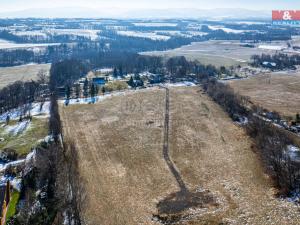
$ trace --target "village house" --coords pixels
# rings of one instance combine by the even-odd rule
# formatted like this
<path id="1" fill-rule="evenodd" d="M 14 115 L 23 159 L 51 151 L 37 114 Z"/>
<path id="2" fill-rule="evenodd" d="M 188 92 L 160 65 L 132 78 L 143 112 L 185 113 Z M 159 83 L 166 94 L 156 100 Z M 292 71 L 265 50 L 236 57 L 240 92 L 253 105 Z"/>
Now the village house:
<path id="1" fill-rule="evenodd" d="M 96 78 L 92 78 L 92 83 L 96 85 L 102 86 L 106 84 L 107 80 L 106 81 L 105 77 L 94 77 Z"/>

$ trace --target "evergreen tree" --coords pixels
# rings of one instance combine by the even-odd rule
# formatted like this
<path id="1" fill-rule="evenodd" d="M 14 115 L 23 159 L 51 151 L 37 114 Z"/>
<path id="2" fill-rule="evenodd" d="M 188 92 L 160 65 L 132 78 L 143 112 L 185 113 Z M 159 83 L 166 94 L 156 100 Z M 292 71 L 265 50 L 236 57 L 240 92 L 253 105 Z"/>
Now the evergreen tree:
<path id="1" fill-rule="evenodd" d="M 90 89 L 90 96 L 93 98 L 95 95 L 95 86 L 92 82 Z"/>
<path id="2" fill-rule="evenodd" d="M 99 91 L 99 86 L 97 85 L 95 85 L 95 95 L 98 95 Z"/>
<path id="3" fill-rule="evenodd" d="M 102 94 L 104 95 L 106 91 L 105 88 L 105 87 L 104 85 L 101 89 Z"/>
<path id="4" fill-rule="evenodd" d="M 134 87 L 134 81 L 132 76 L 131 76 L 129 81 L 127 82 L 129 86 Z"/>
<path id="5" fill-rule="evenodd" d="M 87 77 L 84 82 L 83 90 L 83 94 L 86 99 L 88 96 L 88 82 Z"/>
<path id="6" fill-rule="evenodd" d="M 123 75 L 123 70 L 122 66 L 119 66 L 119 73 L 120 77 L 123 77 L 124 73 Z"/>
<path id="7" fill-rule="evenodd" d="M 81 89 L 80 88 L 80 84 L 76 84 L 75 89 L 76 98 L 78 99 L 80 96 Z"/>
<path id="8" fill-rule="evenodd" d="M 117 78 L 118 76 L 118 72 L 116 68 L 114 68 L 113 75 L 114 78 Z"/>
<path id="9" fill-rule="evenodd" d="M 66 97 L 69 101 L 71 93 L 71 89 L 69 85 L 68 84 L 65 88 L 66 92 Z"/>
<path id="10" fill-rule="evenodd" d="M 300 114 L 298 112 L 296 115 L 296 123 L 300 123 Z"/>

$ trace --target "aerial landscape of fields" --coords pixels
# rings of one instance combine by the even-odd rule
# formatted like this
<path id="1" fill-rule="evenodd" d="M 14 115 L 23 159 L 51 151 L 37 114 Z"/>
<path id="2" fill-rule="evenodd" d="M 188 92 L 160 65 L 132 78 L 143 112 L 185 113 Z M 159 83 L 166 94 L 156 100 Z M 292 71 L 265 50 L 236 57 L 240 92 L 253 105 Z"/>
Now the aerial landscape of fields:
<path id="1" fill-rule="evenodd" d="M 159 0 L 147 1 L 143 0 L 109 1 L 100 0 L 8 1 L 0 0 L 0 214 L 0 225 L 295 225 L 300 224 L 300 21 L 299 1 L 294 0 L 276 2 L 250 1 Z"/>
<path id="2" fill-rule="evenodd" d="M 183 200 L 176 199 L 176 193 L 182 191 L 177 179 L 169 169 L 163 157 L 165 98 L 165 89 L 158 88 L 122 96 L 102 101 L 92 106 L 86 105 L 61 106 L 61 114 L 66 137 L 74 140 L 79 151 L 80 167 L 80 175 L 84 178 L 87 194 L 87 206 L 84 212 L 84 221 L 88 224 L 147 224 L 155 224 L 159 222 L 156 215 L 166 220 L 177 220 L 182 224 L 218 224 L 222 223 L 239 224 L 267 224 L 271 221 L 279 221 L 283 224 L 298 224 L 300 220 L 297 208 L 293 203 L 284 202 L 274 197 L 276 192 L 271 180 L 265 173 L 257 156 L 252 150 L 251 141 L 242 129 L 235 125 L 219 106 L 207 97 L 199 87 L 170 88 L 169 149 L 170 158 L 188 191 L 192 193 L 204 193 L 211 196 L 211 202 L 188 206 Z M 164 208 L 159 208 L 159 203 L 163 203 L 168 197 L 170 202 Z M 99 205 L 99 201 L 106 203 Z"/>
<path id="3" fill-rule="evenodd" d="M 285 47 L 286 43 L 281 42 L 267 43 L 261 43 L 255 47 L 247 47 L 239 41 L 223 41 L 212 41 L 193 43 L 190 45 L 184 46 L 180 48 L 172 50 L 165 51 L 146 52 L 142 54 L 170 57 L 175 56 L 184 56 L 191 60 L 198 60 L 205 64 L 211 64 L 217 66 L 227 66 L 246 65 L 246 63 L 250 61 L 251 56 L 255 54 L 270 53 L 278 51 L 277 49 L 281 47 Z"/>

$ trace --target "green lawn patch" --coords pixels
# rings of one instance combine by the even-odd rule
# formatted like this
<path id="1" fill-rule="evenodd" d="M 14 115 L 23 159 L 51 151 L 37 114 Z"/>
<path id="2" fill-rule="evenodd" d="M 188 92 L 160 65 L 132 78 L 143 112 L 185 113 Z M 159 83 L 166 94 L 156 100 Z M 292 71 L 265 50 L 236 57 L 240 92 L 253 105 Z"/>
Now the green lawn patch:
<path id="1" fill-rule="evenodd" d="M 9 221 L 10 218 L 16 214 L 16 208 L 19 200 L 20 194 L 18 191 L 14 191 L 12 194 L 10 202 L 8 208 L 6 218 L 6 222 Z"/>

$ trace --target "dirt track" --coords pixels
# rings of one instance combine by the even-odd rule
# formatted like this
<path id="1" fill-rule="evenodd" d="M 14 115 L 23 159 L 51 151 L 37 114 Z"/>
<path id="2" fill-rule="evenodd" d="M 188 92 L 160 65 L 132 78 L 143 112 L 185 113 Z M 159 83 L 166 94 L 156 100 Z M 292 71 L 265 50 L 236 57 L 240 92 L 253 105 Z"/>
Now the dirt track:
<path id="1" fill-rule="evenodd" d="M 88 196 L 85 209 L 83 213 L 85 222 L 92 225 L 109 224 L 119 225 L 152 224 L 159 224 L 154 216 L 163 209 L 161 203 L 176 204 L 181 189 L 163 157 L 162 149 L 164 145 L 165 97 L 165 90 L 156 89 L 114 98 L 92 105 L 78 105 L 60 108 L 66 136 L 74 139 L 79 150 L 81 175 L 85 181 Z M 223 111 L 197 88 L 170 88 L 169 133 L 168 138 L 170 159 L 176 168 L 186 188 L 192 193 L 205 193 L 204 197 L 209 193 L 217 203 L 212 205 L 202 204 L 184 208 L 184 212 L 180 211 L 179 224 L 300 224 L 300 218 L 298 209 L 295 205 L 275 198 L 274 193 L 270 179 L 264 174 L 257 156 L 251 149 L 251 142 L 240 128 L 233 124 Z"/>

